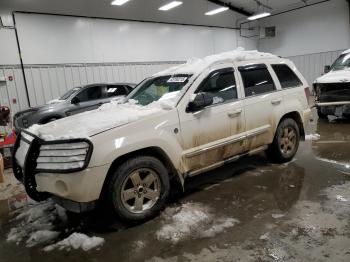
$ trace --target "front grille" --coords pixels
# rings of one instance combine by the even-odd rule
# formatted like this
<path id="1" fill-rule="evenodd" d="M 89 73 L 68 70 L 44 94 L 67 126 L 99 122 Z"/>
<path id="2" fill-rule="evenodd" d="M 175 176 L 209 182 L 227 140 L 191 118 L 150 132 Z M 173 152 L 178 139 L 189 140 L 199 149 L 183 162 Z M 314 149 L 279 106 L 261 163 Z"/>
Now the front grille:
<path id="1" fill-rule="evenodd" d="M 349 101 L 350 99 L 350 83 L 317 83 L 315 91 L 318 102 L 332 102 Z"/>

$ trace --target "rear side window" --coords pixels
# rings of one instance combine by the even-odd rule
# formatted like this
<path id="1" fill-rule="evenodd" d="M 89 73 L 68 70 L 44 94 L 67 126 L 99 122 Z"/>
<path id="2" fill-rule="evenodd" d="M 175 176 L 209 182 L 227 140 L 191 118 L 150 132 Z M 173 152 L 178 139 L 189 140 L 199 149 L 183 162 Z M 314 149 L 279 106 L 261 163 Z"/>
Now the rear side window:
<path id="1" fill-rule="evenodd" d="M 107 86 L 107 96 L 110 97 L 119 96 L 123 96 L 127 94 L 127 91 L 125 87 L 121 85 L 111 85 Z"/>
<path id="2" fill-rule="evenodd" d="M 216 104 L 222 103 L 230 100 L 237 99 L 237 94 L 236 83 L 233 68 L 224 68 L 226 69 L 221 69 L 213 72 L 203 81 L 199 87 L 194 93 L 206 92 L 211 93 L 214 97 L 213 103 Z"/>
<path id="3" fill-rule="evenodd" d="M 239 70 L 241 74 L 244 86 L 245 96 L 247 97 L 261 94 L 270 92 L 275 90 L 275 86 L 272 78 L 265 64 L 259 64 L 257 65 L 252 65 L 239 67 Z"/>
<path id="4" fill-rule="evenodd" d="M 282 89 L 283 88 L 287 88 L 296 87 L 303 85 L 301 81 L 291 69 L 290 67 L 284 64 L 274 64 L 276 65 L 271 65 L 277 76 L 281 84 Z"/>

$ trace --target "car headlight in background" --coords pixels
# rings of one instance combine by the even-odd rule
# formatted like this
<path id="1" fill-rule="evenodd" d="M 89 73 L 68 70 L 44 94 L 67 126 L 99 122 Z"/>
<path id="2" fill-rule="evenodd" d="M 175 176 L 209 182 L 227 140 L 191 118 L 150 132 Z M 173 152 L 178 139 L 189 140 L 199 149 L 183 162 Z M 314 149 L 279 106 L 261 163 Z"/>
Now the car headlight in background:
<path id="1" fill-rule="evenodd" d="M 69 171 L 82 169 L 87 166 L 89 158 L 91 154 L 92 145 L 90 143 L 83 141 L 78 142 L 56 143 L 44 144 L 40 146 L 39 156 L 36 161 L 37 163 L 36 170 L 45 171 Z"/>

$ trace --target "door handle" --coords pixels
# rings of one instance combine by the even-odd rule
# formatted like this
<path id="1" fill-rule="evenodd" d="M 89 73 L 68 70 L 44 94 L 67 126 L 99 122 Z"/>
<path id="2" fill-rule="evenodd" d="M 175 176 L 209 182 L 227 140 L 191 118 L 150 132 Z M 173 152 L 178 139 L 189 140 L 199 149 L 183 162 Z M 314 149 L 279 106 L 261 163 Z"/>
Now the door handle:
<path id="1" fill-rule="evenodd" d="M 272 100 L 271 99 L 271 104 L 274 105 L 279 105 L 282 101 L 282 99 L 280 98 Z"/>
<path id="2" fill-rule="evenodd" d="M 230 112 L 227 113 L 228 116 L 232 118 L 235 117 L 239 116 L 242 112 L 242 109 L 237 109 L 237 110 Z"/>

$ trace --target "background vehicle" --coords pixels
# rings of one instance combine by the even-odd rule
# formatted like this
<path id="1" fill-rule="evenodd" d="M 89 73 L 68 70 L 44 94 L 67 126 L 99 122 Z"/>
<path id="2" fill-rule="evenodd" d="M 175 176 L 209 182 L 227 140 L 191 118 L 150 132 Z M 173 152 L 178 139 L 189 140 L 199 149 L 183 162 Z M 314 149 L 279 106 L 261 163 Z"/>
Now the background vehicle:
<path id="1" fill-rule="evenodd" d="M 107 104 L 96 110 L 64 119 L 22 132 L 17 140 L 14 151 L 14 175 L 23 182 L 30 197 L 38 201 L 51 197 L 58 203 L 71 211 L 80 212 L 91 209 L 101 200 L 106 200 L 110 207 L 121 219 L 129 221 L 142 221 L 156 215 L 164 206 L 170 190 L 171 178 L 176 178 L 183 186 L 186 177 L 197 175 L 244 156 L 264 151 L 272 161 L 280 163 L 290 161 L 298 151 L 299 141 L 305 136 L 304 126 L 308 124 L 311 113 L 308 103 L 308 86 L 304 78 L 297 70 L 292 62 L 272 55 L 251 51 L 238 50 L 198 60 L 192 60 L 186 64 L 163 71 L 144 81 L 130 93 L 125 104 Z M 69 134 L 70 140 L 62 134 Z"/>
<path id="2" fill-rule="evenodd" d="M 326 74 L 316 79 L 313 85 L 316 96 L 316 104 L 318 115 L 321 119 L 325 119 L 329 115 L 334 115 L 339 117 L 343 117 L 350 118 L 350 49 L 343 52 L 335 61 L 332 66 L 325 66 L 325 72 Z"/>
<path id="3" fill-rule="evenodd" d="M 22 128 L 27 128 L 34 124 L 44 124 L 68 116 L 95 109 L 105 103 L 109 102 L 119 96 L 125 96 L 130 93 L 135 86 L 135 84 L 127 83 L 120 83 L 106 84 L 102 83 L 100 84 L 92 84 L 80 87 L 76 87 L 70 90 L 58 99 L 50 101 L 47 104 L 37 107 L 18 112 L 14 117 L 14 126 L 17 131 Z"/>

